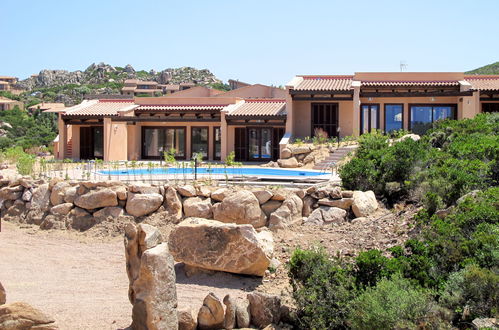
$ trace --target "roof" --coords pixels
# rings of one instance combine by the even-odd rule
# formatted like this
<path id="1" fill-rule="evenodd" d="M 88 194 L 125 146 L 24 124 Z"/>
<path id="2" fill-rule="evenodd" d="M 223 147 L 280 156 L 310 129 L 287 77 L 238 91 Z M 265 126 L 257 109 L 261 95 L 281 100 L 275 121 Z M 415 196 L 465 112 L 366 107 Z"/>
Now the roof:
<path id="1" fill-rule="evenodd" d="M 4 97 L 0 97 L 0 103 L 20 103 L 20 101 L 12 100 Z"/>
<path id="2" fill-rule="evenodd" d="M 376 87 L 397 86 L 409 86 L 430 87 L 444 87 L 459 86 L 460 84 L 458 80 L 442 81 L 407 81 L 381 80 L 379 81 L 361 81 L 362 86 Z"/>
<path id="3" fill-rule="evenodd" d="M 106 116 L 116 116 L 119 112 L 132 110 L 138 107 L 138 105 L 134 104 L 133 100 L 85 100 L 80 104 L 66 109 L 64 114 L 67 116 L 97 116 L 101 117 Z"/>
<path id="4" fill-rule="evenodd" d="M 122 91 L 133 91 L 137 88 L 134 86 L 126 86 L 122 88 Z"/>
<path id="5" fill-rule="evenodd" d="M 293 89 L 299 91 L 350 91 L 352 86 L 353 76 L 349 75 L 350 76 L 300 76 L 304 79 Z"/>
<path id="6" fill-rule="evenodd" d="M 159 104 L 157 105 L 141 105 L 135 110 L 138 112 L 186 112 L 190 111 L 194 112 L 203 111 L 210 111 L 208 112 L 217 111 L 221 111 L 227 104 L 222 104 L 212 105 L 208 104 L 204 105 L 200 104 L 196 104 L 188 105 L 190 104 L 172 105 L 163 105 Z"/>
<path id="7" fill-rule="evenodd" d="M 3 84 L 8 85 L 11 83 L 4 81 L 0 81 L 0 84 L 5 85 Z"/>
<path id="8" fill-rule="evenodd" d="M 180 89 L 180 85 L 178 84 L 168 84 L 164 85 L 161 85 L 161 87 L 167 90 L 178 90 Z"/>
<path id="9" fill-rule="evenodd" d="M 35 110 L 40 109 L 44 111 L 45 112 L 59 112 L 64 111 L 65 107 L 64 103 L 40 103 L 29 107 L 28 109 L 31 110 Z"/>
<path id="10" fill-rule="evenodd" d="M 466 81 L 467 81 L 472 85 L 472 89 L 476 90 L 491 91 L 495 91 L 499 90 L 499 75 L 485 75 L 483 76 L 465 76 Z"/>
<path id="11" fill-rule="evenodd" d="M 246 100 L 239 105 L 236 106 L 234 110 L 227 115 L 232 117 L 242 116 L 286 116 L 286 105 L 285 100 L 279 99 L 261 99 L 259 100 Z"/>

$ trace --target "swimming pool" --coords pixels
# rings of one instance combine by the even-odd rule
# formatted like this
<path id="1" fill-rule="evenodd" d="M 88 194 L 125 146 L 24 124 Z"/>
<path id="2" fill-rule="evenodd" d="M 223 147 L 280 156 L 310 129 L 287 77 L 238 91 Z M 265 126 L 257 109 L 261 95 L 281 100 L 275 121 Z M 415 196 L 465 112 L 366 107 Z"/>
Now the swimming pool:
<path id="1" fill-rule="evenodd" d="M 293 170 L 270 168 L 254 168 L 250 167 L 234 168 L 216 168 L 201 167 L 197 168 L 197 175 L 219 175 L 242 176 L 277 176 L 300 177 L 318 176 L 331 174 L 322 172 L 301 170 Z M 125 175 L 145 176 L 154 175 L 194 175 L 194 168 L 173 168 L 159 168 L 147 169 L 143 168 L 133 169 L 111 170 L 105 170 L 99 171 L 100 174 L 116 176 Z"/>

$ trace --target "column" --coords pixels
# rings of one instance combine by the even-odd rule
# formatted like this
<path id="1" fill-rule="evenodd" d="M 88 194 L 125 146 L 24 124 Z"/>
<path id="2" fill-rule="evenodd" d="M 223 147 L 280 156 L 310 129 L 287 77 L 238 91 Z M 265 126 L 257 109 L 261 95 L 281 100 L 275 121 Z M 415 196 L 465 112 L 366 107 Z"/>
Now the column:
<path id="1" fill-rule="evenodd" d="M 224 161 L 227 155 L 227 151 L 228 147 L 227 145 L 228 137 L 228 127 L 226 119 L 226 111 L 222 109 L 221 114 L 221 142 L 221 160 Z"/>
<path id="2" fill-rule="evenodd" d="M 359 136 L 360 134 L 360 92 L 361 82 L 359 81 L 353 81 L 352 84 L 353 89 L 354 87 L 353 102 L 353 128 L 352 130 L 353 136 Z"/>

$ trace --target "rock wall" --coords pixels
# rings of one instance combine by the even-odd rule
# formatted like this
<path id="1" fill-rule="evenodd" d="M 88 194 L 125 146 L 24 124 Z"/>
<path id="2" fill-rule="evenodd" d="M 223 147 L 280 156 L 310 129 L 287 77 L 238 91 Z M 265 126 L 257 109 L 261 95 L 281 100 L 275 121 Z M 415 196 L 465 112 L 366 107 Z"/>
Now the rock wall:
<path id="1" fill-rule="evenodd" d="M 0 210 L 3 220 L 38 225 L 42 229 L 70 229 L 84 231 L 104 221 L 114 221 L 118 219 L 139 219 L 158 213 L 167 222 L 177 223 L 188 217 L 201 218 L 242 225 L 252 225 L 255 229 L 266 227 L 272 230 L 277 230 L 298 224 L 313 224 L 320 225 L 334 222 L 338 223 L 351 218 L 368 216 L 377 210 L 378 204 L 373 192 L 343 191 L 336 185 L 314 186 L 307 189 L 291 188 L 281 189 L 204 186 L 205 185 L 161 186 L 142 184 L 125 184 L 119 181 L 86 182 L 66 181 L 56 177 L 48 182 L 27 177 L 16 177 L 9 179 L 0 179 Z"/>

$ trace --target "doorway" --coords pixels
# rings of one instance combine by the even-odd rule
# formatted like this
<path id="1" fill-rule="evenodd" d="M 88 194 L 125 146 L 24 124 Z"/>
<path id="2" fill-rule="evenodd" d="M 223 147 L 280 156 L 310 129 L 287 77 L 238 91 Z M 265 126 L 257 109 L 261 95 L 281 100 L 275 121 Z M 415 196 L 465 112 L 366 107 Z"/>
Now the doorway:
<path id="1" fill-rule="evenodd" d="M 379 129 L 379 105 L 375 104 L 361 104 L 360 123 L 360 133 L 362 134 L 372 132 L 370 131 Z"/>
<path id="2" fill-rule="evenodd" d="M 103 159 L 103 126 L 93 126 L 91 127 L 80 127 L 80 159 L 88 160 L 93 159 Z"/>

